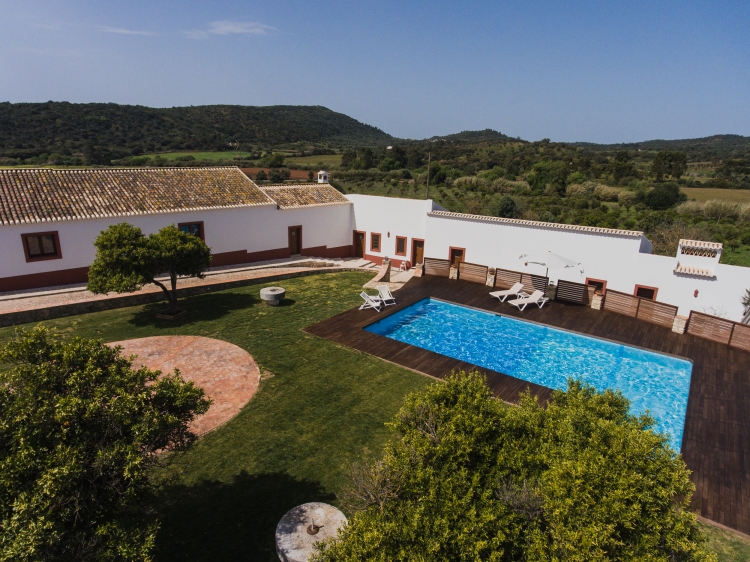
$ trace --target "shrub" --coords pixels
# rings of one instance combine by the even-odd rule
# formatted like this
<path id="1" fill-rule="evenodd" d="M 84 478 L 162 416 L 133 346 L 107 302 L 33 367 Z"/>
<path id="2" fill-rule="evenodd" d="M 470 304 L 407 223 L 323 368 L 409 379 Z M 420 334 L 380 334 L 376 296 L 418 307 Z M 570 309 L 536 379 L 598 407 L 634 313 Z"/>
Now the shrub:
<path id="1" fill-rule="evenodd" d="M 654 210 L 665 210 L 676 205 L 678 203 L 687 199 L 686 195 L 680 191 L 678 184 L 670 182 L 659 185 L 645 195 L 645 203 Z"/>
<path id="2" fill-rule="evenodd" d="M 515 200 L 508 196 L 503 196 L 500 200 L 498 208 L 498 216 L 505 218 L 517 218 L 519 210 Z"/>
<path id="3" fill-rule="evenodd" d="M 620 193 L 622 192 L 622 189 L 603 185 L 598 185 L 594 190 L 594 196 L 602 201 L 618 201 Z"/>
<path id="4" fill-rule="evenodd" d="M 629 207 L 635 204 L 637 197 L 636 193 L 630 191 L 622 190 L 618 195 L 618 202 L 621 206 L 625 207 Z"/>

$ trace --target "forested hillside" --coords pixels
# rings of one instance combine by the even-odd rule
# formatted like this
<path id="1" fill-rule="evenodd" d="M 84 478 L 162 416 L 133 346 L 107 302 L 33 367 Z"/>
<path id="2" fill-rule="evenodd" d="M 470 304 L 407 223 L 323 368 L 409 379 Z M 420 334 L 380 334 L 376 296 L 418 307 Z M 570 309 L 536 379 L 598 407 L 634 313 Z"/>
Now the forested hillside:
<path id="1" fill-rule="evenodd" d="M 707 161 L 746 158 L 750 158 L 750 138 L 738 135 L 714 135 L 709 137 L 690 139 L 668 140 L 653 140 L 636 143 L 605 144 L 581 143 L 572 144 L 598 151 L 606 151 L 627 150 L 636 151 L 640 150 L 652 151 L 669 150 L 686 152 L 691 161 Z"/>
<path id="2" fill-rule="evenodd" d="M 340 148 L 353 145 L 364 146 L 388 143 L 394 139 L 381 130 L 321 106 L 275 106 L 261 107 L 228 105 L 158 108 L 112 104 L 76 104 L 61 102 L 6 104 L 0 102 L 0 157 L 7 159 L 27 158 L 56 153 L 68 156 L 83 152 L 90 146 L 109 152 L 114 159 L 143 153 L 176 150 L 227 150 L 236 140 L 242 147 L 268 148 L 299 143 Z"/>

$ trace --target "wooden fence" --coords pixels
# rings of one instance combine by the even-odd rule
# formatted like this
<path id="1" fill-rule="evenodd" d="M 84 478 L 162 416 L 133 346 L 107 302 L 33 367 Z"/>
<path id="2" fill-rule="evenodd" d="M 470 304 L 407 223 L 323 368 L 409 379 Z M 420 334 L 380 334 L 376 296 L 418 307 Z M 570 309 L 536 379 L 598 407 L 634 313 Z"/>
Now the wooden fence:
<path id="1" fill-rule="evenodd" d="M 714 316 L 691 311 L 686 333 L 728 345 L 740 349 L 750 351 L 750 326 Z"/>
<path id="2" fill-rule="evenodd" d="M 447 277 L 449 276 L 451 262 L 447 260 L 432 258 L 425 258 L 424 259 L 423 271 L 425 275 L 431 275 Z"/>
<path id="3" fill-rule="evenodd" d="M 467 281 L 485 284 L 487 276 L 488 270 L 487 266 L 469 263 L 465 262 L 461 262 L 459 266 L 459 279 Z"/>
<path id="4" fill-rule="evenodd" d="M 595 287 L 583 284 L 562 280 L 558 280 L 557 289 L 555 297 L 555 300 L 570 302 L 578 304 L 589 305 L 595 291 Z"/>
<path id="5" fill-rule="evenodd" d="M 603 309 L 629 316 L 655 324 L 671 328 L 679 307 L 608 289 L 604 299 Z"/>
<path id="6" fill-rule="evenodd" d="M 497 268 L 495 278 L 495 288 L 506 289 L 511 288 L 514 284 L 519 282 L 523 284 L 526 289 L 532 287 L 536 290 L 546 291 L 548 283 L 548 277 L 536 275 L 510 270 L 501 269 Z"/>

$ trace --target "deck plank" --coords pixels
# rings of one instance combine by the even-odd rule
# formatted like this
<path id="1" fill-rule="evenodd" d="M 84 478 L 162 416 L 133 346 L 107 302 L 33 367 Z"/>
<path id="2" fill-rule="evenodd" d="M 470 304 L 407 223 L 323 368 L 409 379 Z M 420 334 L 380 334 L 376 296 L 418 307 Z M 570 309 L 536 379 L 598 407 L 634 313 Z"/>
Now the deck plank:
<path id="1" fill-rule="evenodd" d="M 387 360 L 439 379 L 458 369 L 476 369 L 472 365 L 362 330 L 364 326 L 404 308 L 424 298 L 433 297 L 456 303 L 664 353 L 681 356 L 694 362 L 681 452 L 696 486 L 692 507 L 705 517 L 750 535 L 750 388 L 750 353 L 690 335 L 675 334 L 670 329 L 607 311 L 597 311 L 581 305 L 553 302 L 541 308 L 530 306 L 523 312 L 489 297 L 489 289 L 481 284 L 430 276 L 412 279 L 396 295 L 398 304 L 377 313 L 371 310 L 349 310 L 305 329 L 309 333 Z M 516 402 L 520 392 L 527 388 L 544 404 L 552 394 L 550 389 L 484 368 L 477 368 L 487 375 L 490 388 L 497 397 L 508 402 Z"/>

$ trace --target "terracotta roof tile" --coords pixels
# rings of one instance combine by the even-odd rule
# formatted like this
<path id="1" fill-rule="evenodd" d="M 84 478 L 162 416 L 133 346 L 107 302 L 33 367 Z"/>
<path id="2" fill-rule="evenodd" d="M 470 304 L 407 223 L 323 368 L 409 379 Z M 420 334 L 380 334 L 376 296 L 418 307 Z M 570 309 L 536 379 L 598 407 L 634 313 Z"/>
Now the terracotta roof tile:
<path id="1" fill-rule="evenodd" d="M 497 217 L 440 211 L 435 210 L 428 213 L 428 216 L 452 218 L 480 221 L 501 223 L 511 225 L 524 226 L 562 230 L 570 230 L 591 233 L 631 237 L 640 237 L 644 233 L 640 231 L 634 231 L 568 224 L 555 223 L 538 221 Z"/>
<path id="2" fill-rule="evenodd" d="M 341 193 L 328 183 L 307 183 L 309 184 L 273 185 L 261 186 L 261 189 L 283 209 L 330 205 L 351 204 L 351 202 Z"/>
<path id="3" fill-rule="evenodd" d="M 272 205 L 273 201 L 237 168 L 154 168 L 67 170 L 37 169 L 16 169 L 0 170 L 0 225 L 52 222 L 107 217 L 115 217 L 210 209 Z"/>

